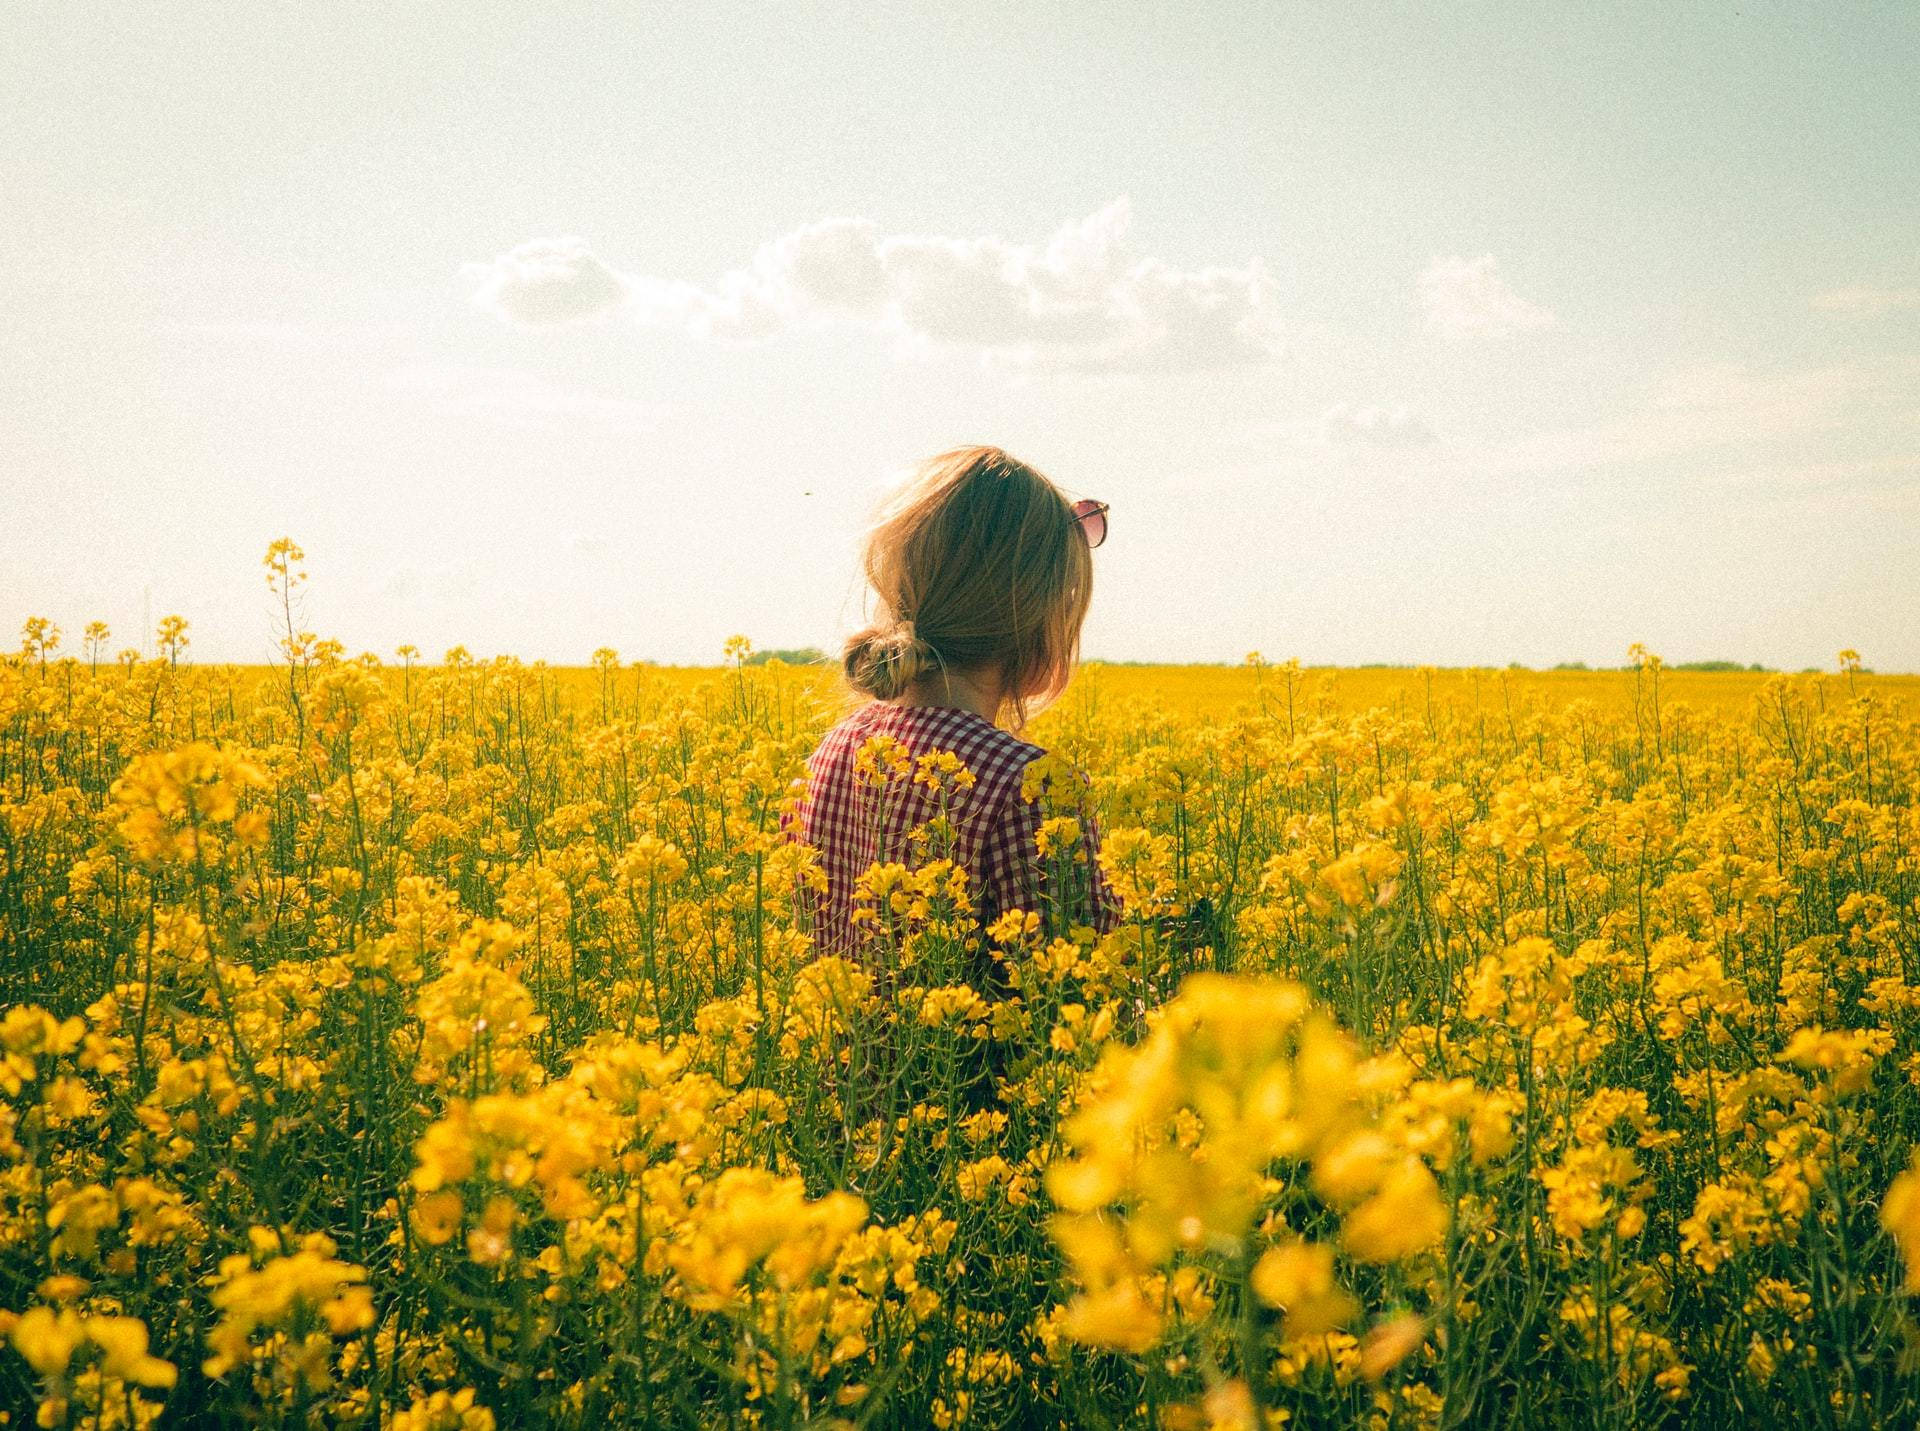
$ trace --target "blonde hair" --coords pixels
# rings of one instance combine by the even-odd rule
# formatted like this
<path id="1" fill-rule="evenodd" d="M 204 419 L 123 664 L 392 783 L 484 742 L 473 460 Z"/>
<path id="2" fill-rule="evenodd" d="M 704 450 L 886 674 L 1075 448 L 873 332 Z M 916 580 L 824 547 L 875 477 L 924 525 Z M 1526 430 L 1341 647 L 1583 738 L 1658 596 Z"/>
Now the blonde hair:
<path id="1" fill-rule="evenodd" d="M 994 446 L 967 446 L 927 459 L 884 507 L 863 549 L 865 573 L 883 607 L 875 622 L 848 639 L 842 664 L 853 689 L 880 700 L 893 699 L 930 672 L 989 667 L 996 669 L 1016 728 L 1065 690 L 1078 657 L 1081 628 L 1091 599 L 1091 551 L 1064 495 L 1042 474 Z"/>

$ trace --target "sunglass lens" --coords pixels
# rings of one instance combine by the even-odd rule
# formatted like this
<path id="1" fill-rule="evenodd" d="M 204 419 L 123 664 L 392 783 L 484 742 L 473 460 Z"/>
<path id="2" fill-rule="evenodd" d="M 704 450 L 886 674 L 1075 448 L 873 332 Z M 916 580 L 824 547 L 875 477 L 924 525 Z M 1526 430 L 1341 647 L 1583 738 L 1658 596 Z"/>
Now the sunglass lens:
<path id="1" fill-rule="evenodd" d="M 1077 502 L 1073 509 L 1075 517 L 1080 520 L 1091 548 L 1098 548 L 1105 539 L 1107 528 L 1105 507 L 1101 504 L 1090 499 Z"/>

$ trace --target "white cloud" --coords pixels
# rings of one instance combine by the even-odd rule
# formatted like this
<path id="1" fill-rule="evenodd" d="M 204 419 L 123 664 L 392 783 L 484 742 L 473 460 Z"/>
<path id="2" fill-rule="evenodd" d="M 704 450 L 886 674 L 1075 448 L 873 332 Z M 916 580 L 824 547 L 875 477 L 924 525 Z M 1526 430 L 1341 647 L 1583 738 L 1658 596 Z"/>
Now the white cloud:
<path id="1" fill-rule="evenodd" d="M 1543 431 L 1456 455 L 1460 470 L 1486 476 L 1530 472 L 1571 471 L 1607 465 L 1625 469 L 1671 458 L 1716 452 L 1733 461 L 1763 462 L 1770 444 L 1866 426 L 1876 430 L 1889 421 L 1920 427 L 1911 395 L 1920 376 L 1920 362 L 1900 358 L 1876 366 L 1840 365 L 1766 372 L 1724 362 L 1681 369 L 1660 378 L 1637 408 L 1605 422 Z"/>
<path id="2" fill-rule="evenodd" d="M 756 341 L 801 323 L 854 322 L 892 339 L 896 356 L 921 356 L 952 350 L 972 352 L 988 364 L 1007 368 L 1112 371 L 1199 369 L 1270 361 L 1281 346 L 1276 284 L 1257 257 L 1243 266 L 1181 269 L 1137 250 L 1128 238 L 1131 205 L 1124 195 L 1082 220 L 1062 226 L 1044 245 L 1013 243 L 994 236 L 954 237 L 882 233 L 872 220 L 828 217 L 762 244 L 746 266 L 726 272 L 710 288 L 653 276 L 619 274 L 570 240 L 529 243 L 490 264 L 468 265 L 465 272 L 483 284 L 475 302 L 520 322 L 555 321 L 542 315 L 621 303 L 643 325 L 676 328 L 712 342 Z"/>
<path id="3" fill-rule="evenodd" d="M 808 225 L 761 246 L 753 265 L 772 290 L 787 295 L 796 307 L 863 316 L 877 316 L 889 298 L 890 284 L 880 252 L 881 236 L 872 220 L 834 217 Z"/>
<path id="4" fill-rule="evenodd" d="M 1875 316 L 1887 312 L 1911 308 L 1920 308 L 1920 287 L 1894 288 L 1853 285 L 1826 291 L 1812 297 L 1811 306 L 1818 311 L 1865 316 Z"/>
<path id="5" fill-rule="evenodd" d="M 390 392 L 421 400 L 444 415 L 501 422 L 511 425 L 541 427 L 566 422 L 590 422 L 635 429 L 654 429 L 666 411 L 663 405 L 563 386 L 535 373 L 515 368 L 418 362 L 399 365 L 385 374 L 384 385 Z"/>
<path id="6" fill-rule="evenodd" d="M 620 307 L 627 297 L 625 280 L 591 253 L 583 239 L 571 236 L 528 241 L 486 263 L 468 263 L 461 268 L 462 277 L 476 284 L 472 302 L 504 318 L 530 326 L 555 326 L 601 318 Z"/>
<path id="7" fill-rule="evenodd" d="M 1653 393 L 1649 417 L 1662 428 L 1693 441 L 1709 442 L 1788 436 L 1836 424 L 1845 406 L 1873 386 L 1867 373 L 1851 365 L 1759 373 L 1736 364 L 1715 363 L 1680 370 L 1661 379 Z"/>
<path id="8" fill-rule="evenodd" d="M 1380 447 L 1413 447 L 1429 445 L 1436 441 L 1436 434 L 1424 419 L 1404 404 L 1360 406 L 1342 403 L 1329 408 L 1322 417 L 1321 434 L 1327 442 L 1338 445 L 1366 445 Z"/>
<path id="9" fill-rule="evenodd" d="M 389 601 L 405 604 L 416 612 L 422 605 L 443 605 L 449 602 L 463 603 L 475 595 L 480 584 L 480 569 L 473 561 L 462 559 L 435 561 L 416 561 L 399 564 L 385 570 L 381 579 L 372 588 L 377 595 Z"/>
<path id="10" fill-rule="evenodd" d="M 1430 325 L 1451 338 L 1495 336 L 1545 327 L 1555 323 L 1555 314 L 1517 295 L 1500 275 L 1494 255 L 1484 254 L 1477 258 L 1435 257 L 1419 279 L 1420 299 Z"/>
<path id="11" fill-rule="evenodd" d="M 1705 475 L 1705 479 L 1734 489 L 1762 488 L 1783 492 L 1871 492 L 1896 493 L 1920 491 L 1920 451 L 1910 454 L 1860 460 L 1757 464 Z"/>

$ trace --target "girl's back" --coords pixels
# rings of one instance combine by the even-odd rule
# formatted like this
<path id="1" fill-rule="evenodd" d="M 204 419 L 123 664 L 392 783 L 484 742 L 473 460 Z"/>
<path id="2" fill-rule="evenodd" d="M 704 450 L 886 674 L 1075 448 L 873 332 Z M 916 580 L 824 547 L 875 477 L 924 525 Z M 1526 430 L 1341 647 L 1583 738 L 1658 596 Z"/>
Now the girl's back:
<path id="1" fill-rule="evenodd" d="M 814 945 L 821 954 L 856 954 L 860 941 L 852 921 L 854 888 L 860 876 L 876 863 L 924 864 L 930 851 L 915 848 L 914 833 L 944 811 L 952 826 L 952 860 L 966 870 L 968 892 L 982 928 L 1013 907 L 1039 912 L 1042 902 L 1066 902 L 1071 891 L 1050 888 L 1035 842 L 1043 816 L 1040 802 L 1022 797 L 1028 768 L 1047 754 L 970 711 L 940 706 L 904 706 L 875 701 L 862 706 L 826 734 L 808 761 L 808 787 L 787 823 L 788 833 L 818 848 L 827 878 L 827 895 L 815 905 Z M 1094 860 L 1085 859 L 1091 898 L 1079 914 L 1100 930 L 1110 927 L 1116 915 Z M 1082 858 L 1098 845 L 1092 816 L 1081 808 Z M 946 752 L 958 765 L 938 760 Z"/>

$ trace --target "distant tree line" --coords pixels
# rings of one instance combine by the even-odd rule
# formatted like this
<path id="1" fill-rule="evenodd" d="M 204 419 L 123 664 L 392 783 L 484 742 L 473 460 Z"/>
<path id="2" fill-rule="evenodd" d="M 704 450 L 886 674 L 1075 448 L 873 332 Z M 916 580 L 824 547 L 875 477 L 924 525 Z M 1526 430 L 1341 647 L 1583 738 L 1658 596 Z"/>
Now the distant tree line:
<path id="1" fill-rule="evenodd" d="M 828 658 L 823 651 L 815 647 L 757 650 L 748 655 L 742 663 L 747 666 L 758 666 L 777 660 L 788 665 L 824 664 Z"/>
<path id="2" fill-rule="evenodd" d="M 747 666 L 763 665 L 776 660 L 788 665 L 826 664 L 830 659 L 822 649 L 810 646 L 801 648 L 756 650 L 744 658 L 743 664 Z M 1742 663 L 1730 660 L 1699 660 L 1669 664 L 1666 669 L 1673 671 L 1721 673 L 1771 673 L 1778 669 L 1759 663 Z M 1583 661 L 1564 661 L 1545 668 L 1554 671 L 1632 670 L 1632 666 L 1592 666 Z M 1083 662 L 1087 666 L 1133 667 L 1167 664 L 1162 662 L 1096 659 Z M 1402 662 L 1363 662 L 1352 669 L 1411 669 Z M 1521 662 L 1510 662 L 1507 669 L 1518 670 L 1536 669 Z M 1240 664 L 1224 662 L 1197 662 L 1188 664 L 1225 666 Z M 1817 672 L 1820 668 L 1808 667 L 1807 672 Z"/>
<path id="3" fill-rule="evenodd" d="M 1745 664 L 1728 660 L 1701 660 L 1696 661 L 1672 663 L 1665 669 L 1676 671 L 1709 672 L 1736 672 L 1769 673 L 1777 669 L 1758 663 Z M 1584 662 L 1575 661 L 1558 663 L 1549 669 L 1555 670 L 1585 670 L 1594 669 Z M 1631 670 L 1631 665 L 1616 668 L 1604 667 L 1598 669 L 1612 669 Z"/>

